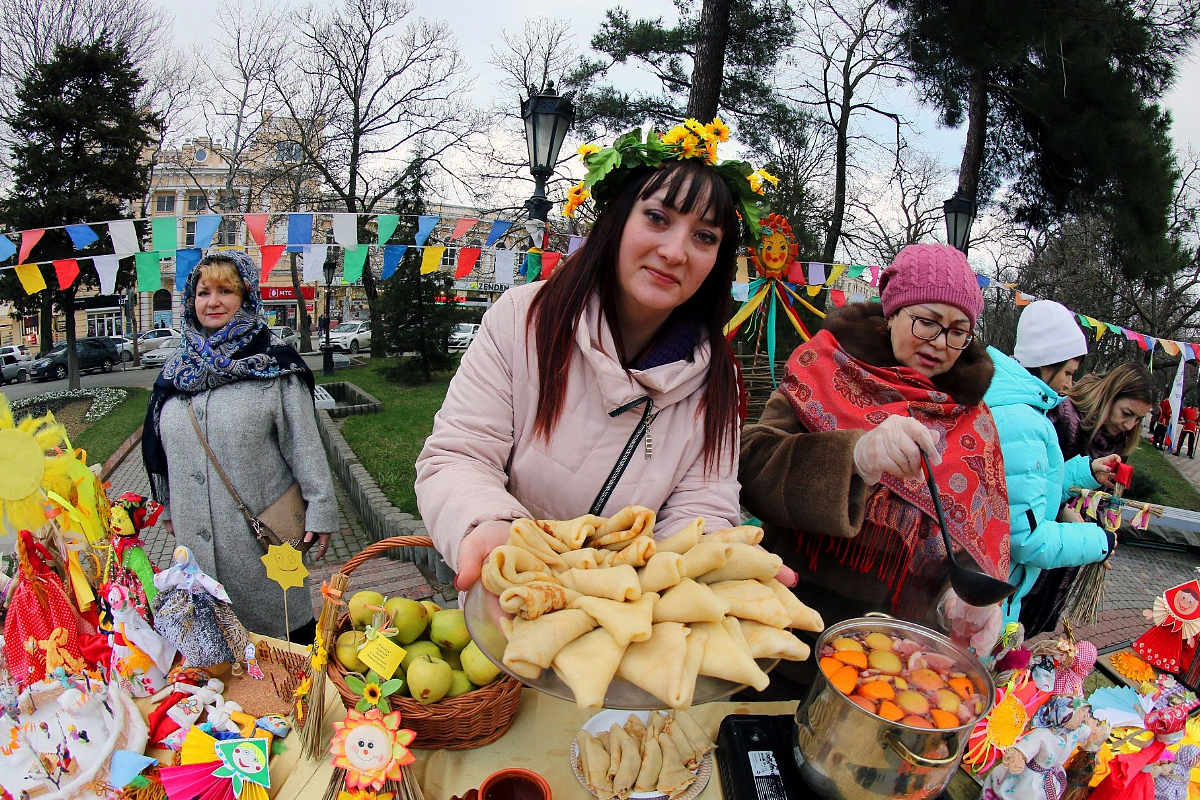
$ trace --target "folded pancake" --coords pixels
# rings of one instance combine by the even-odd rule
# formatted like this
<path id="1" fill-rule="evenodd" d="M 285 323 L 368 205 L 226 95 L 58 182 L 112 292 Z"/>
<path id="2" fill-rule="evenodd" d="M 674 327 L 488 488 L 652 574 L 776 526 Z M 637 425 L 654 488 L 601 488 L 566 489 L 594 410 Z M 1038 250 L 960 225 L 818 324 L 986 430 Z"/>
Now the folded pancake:
<path id="1" fill-rule="evenodd" d="M 594 569 L 602 566 L 606 566 L 614 554 L 607 550 L 597 550 L 593 548 L 585 548 L 560 554 L 564 565 L 563 569 Z"/>
<path id="2" fill-rule="evenodd" d="M 652 537 L 642 535 L 628 541 L 624 548 L 614 553 L 608 561 L 608 566 L 614 566 L 622 564 L 628 564 L 635 567 L 644 566 L 656 553 L 656 543 Z"/>
<path id="3" fill-rule="evenodd" d="M 582 547 L 586 539 L 595 534 L 596 527 L 606 522 L 603 518 L 589 514 L 570 520 L 562 521 L 540 520 L 536 522 L 539 527 L 561 542 L 567 551 L 572 550 L 577 550 Z"/>
<path id="4" fill-rule="evenodd" d="M 753 620 L 741 619 L 739 623 L 753 658 L 780 658 L 785 660 L 798 661 L 806 660 L 810 654 L 810 647 L 789 631 L 766 625 Z"/>
<path id="5" fill-rule="evenodd" d="M 673 714 L 676 725 L 680 727 L 689 739 L 694 749 L 699 751 L 701 757 L 716 749 L 716 744 L 699 725 L 688 712 L 680 710 Z"/>
<path id="6" fill-rule="evenodd" d="M 698 543 L 683 554 L 685 574 L 691 578 L 696 578 L 725 565 L 728 551 L 731 545 L 721 542 L 711 541 Z"/>
<path id="7" fill-rule="evenodd" d="M 704 529 L 704 518 L 698 518 L 674 534 L 657 542 L 658 552 L 675 552 L 681 554 L 685 553 L 699 542 Z"/>
<path id="8" fill-rule="evenodd" d="M 755 580 L 743 580 L 721 582 L 708 585 L 716 596 L 728 603 L 730 615 L 743 619 L 751 619 L 779 628 L 787 627 L 791 621 L 791 615 L 784 604 L 769 587 Z"/>
<path id="9" fill-rule="evenodd" d="M 661 748 L 656 738 L 652 738 L 644 743 L 639 772 L 634 788 L 638 792 L 651 792 L 656 790 L 657 783 L 662 766 L 662 755 Z"/>
<path id="10" fill-rule="evenodd" d="M 636 714 L 630 713 L 623 727 L 632 740 L 639 745 L 639 750 L 645 735 L 646 727 L 644 722 Z"/>
<path id="11" fill-rule="evenodd" d="M 695 623 L 692 627 L 703 631 L 708 635 L 700 670 L 700 674 L 750 686 L 761 692 L 769 685 L 769 677 L 754 661 L 737 620 L 732 617 L 726 617 L 720 622 Z"/>
<path id="12" fill-rule="evenodd" d="M 532 553 L 553 569 L 564 568 L 561 554 L 568 551 L 567 547 L 560 541 L 539 527 L 533 520 L 521 519 L 513 522 L 510 529 L 510 534 L 507 544 L 520 547 Z"/>
<path id="13" fill-rule="evenodd" d="M 631 642 L 641 642 L 650 638 L 653 619 L 653 610 L 659 595 L 652 593 L 644 593 L 634 602 L 621 602 L 599 597 L 582 595 L 571 601 L 570 607 L 587 612 L 597 623 L 611 634 L 619 646 L 623 647 Z"/>
<path id="14" fill-rule="evenodd" d="M 706 637 L 702 631 L 692 631 L 680 623 L 666 622 L 654 624 L 651 638 L 643 642 L 632 643 L 626 650 L 617 671 L 618 676 L 633 683 L 673 708 L 685 708 L 691 704 Z"/>
<path id="15" fill-rule="evenodd" d="M 656 517 L 655 511 L 639 506 L 627 506 L 597 527 L 589 545 L 598 548 L 644 535 L 653 536 L 653 528 Z"/>
<path id="16" fill-rule="evenodd" d="M 512 634 L 504 651 L 503 661 L 511 670 L 519 675 L 532 679 L 537 677 L 542 669 L 550 666 L 556 655 L 569 643 L 596 627 L 591 617 L 581 610 L 565 609 L 540 616 L 533 620 L 526 620 L 520 617 L 513 618 Z"/>
<path id="17" fill-rule="evenodd" d="M 669 716 L 661 736 L 671 741 L 675 747 L 685 767 L 689 770 L 696 770 L 703 759 L 703 755 L 698 746 L 694 746 L 683 731 L 674 716 Z"/>
<path id="18" fill-rule="evenodd" d="M 801 602 L 790 589 L 776 579 L 772 579 L 760 581 L 769 588 L 784 605 L 791 617 L 790 627 L 808 631 L 819 632 L 824 629 L 823 621 L 819 613 Z"/>
<path id="19" fill-rule="evenodd" d="M 609 685 L 622 659 L 626 647 L 618 645 L 611 635 L 603 628 L 595 628 L 564 646 L 553 659 L 553 667 L 558 676 L 570 687 L 579 708 L 598 707 L 602 706 Z"/>
<path id="20" fill-rule="evenodd" d="M 609 758 L 608 752 L 600 740 L 582 729 L 577 736 L 576 741 L 579 753 L 581 771 L 588 787 L 602 797 L 611 794 L 612 788 L 612 782 L 607 777 Z"/>
<path id="21" fill-rule="evenodd" d="M 494 548 L 484 563 L 481 578 L 485 587 L 489 591 L 498 596 L 508 588 L 537 581 L 558 584 L 559 580 L 545 563 L 538 556 L 519 546 L 508 544 Z"/>
<path id="22" fill-rule="evenodd" d="M 708 533 L 702 535 L 701 541 L 718 541 L 731 543 L 738 542 L 753 545 L 757 545 L 761 543 L 764 533 L 762 527 L 745 525 Z"/>
<path id="23" fill-rule="evenodd" d="M 499 599 L 502 609 L 511 614 L 518 614 L 528 620 L 536 619 L 544 614 L 567 608 L 570 602 L 582 595 L 559 584 L 542 581 L 535 581 L 529 583 L 510 587 L 502 592 Z"/>
<path id="24" fill-rule="evenodd" d="M 720 622 L 729 612 L 729 605 L 718 597 L 707 585 L 699 583 L 689 578 L 685 578 L 662 594 L 653 608 L 653 622 L 678 622 L 682 623 L 703 622 Z"/>
<path id="25" fill-rule="evenodd" d="M 632 566 L 626 564 L 613 567 L 594 569 L 569 569 L 557 575 L 563 585 L 585 595 L 605 598 L 618 601 L 635 600 L 641 596 L 642 592 L 637 573 Z"/>
<path id="26" fill-rule="evenodd" d="M 660 550 L 651 557 L 644 567 L 638 570 L 639 581 L 643 592 L 660 592 L 678 584 L 685 576 L 683 569 L 683 556 L 674 552 L 665 552 Z"/>
<path id="27" fill-rule="evenodd" d="M 698 579 L 706 583 L 713 583 L 728 580 L 742 580 L 747 579 L 768 580 L 773 579 L 783 564 L 781 557 L 756 546 L 738 542 L 724 544 L 726 551 L 726 559 L 724 564 L 702 575 Z M 707 542 L 702 541 L 701 547 Z"/>
<path id="28" fill-rule="evenodd" d="M 667 719 L 666 715 L 659 711 L 655 711 L 650 717 L 648 723 L 646 732 L 643 738 L 643 747 L 647 744 L 650 739 L 656 738 L 659 733 L 663 730 Z"/>
<path id="29" fill-rule="evenodd" d="M 641 753 L 640 748 L 621 727 L 614 723 L 610 729 L 610 748 L 620 747 L 620 760 L 618 770 L 614 776 L 612 792 L 621 800 L 625 800 L 632 792 L 639 773 L 641 761 Z"/>
<path id="30" fill-rule="evenodd" d="M 655 789 L 667 795 L 670 800 L 683 794 L 697 777 L 685 767 L 682 757 L 670 736 L 665 731 L 659 735 L 657 740 L 661 751 L 662 763 L 658 780 Z"/>
<path id="31" fill-rule="evenodd" d="M 620 737 L 614 738 L 614 730 L 620 727 L 614 724 L 609 730 L 604 732 L 604 740 L 609 757 L 609 765 L 607 771 L 607 777 L 610 782 L 614 780 L 620 768 L 621 760 L 623 753 L 620 743 Z M 610 792 L 615 797 L 615 786 Z"/>

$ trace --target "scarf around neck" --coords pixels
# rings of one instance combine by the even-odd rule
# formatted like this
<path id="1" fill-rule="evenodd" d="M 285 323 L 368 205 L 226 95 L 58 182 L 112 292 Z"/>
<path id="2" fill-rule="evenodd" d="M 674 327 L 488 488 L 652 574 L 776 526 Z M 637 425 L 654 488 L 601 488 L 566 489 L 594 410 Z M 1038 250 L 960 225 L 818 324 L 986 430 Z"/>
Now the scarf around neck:
<path id="1" fill-rule="evenodd" d="M 953 541 L 967 552 L 986 573 L 1004 581 L 1009 571 L 1009 512 L 1000 443 L 994 421 L 984 405 L 963 405 L 938 389 L 923 374 L 904 366 L 875 366 L 846 351 L 828 330 L 822 330 L 791 355 L 780 388 L 805 428 L 812 432 L 854 429 L 872 430 L 893 414 L 914 417 L 933 432 L 942 461 L 932 469 L 940 491 L 947 528 Z M 902 608 L 938 600 L 921 594 L 932 586 L 928 577 L 943 570 L 946 558 L 931 495 L 924 479 L 902 479 L 886 473 L 868 501 L 863 528 L 854 540 L 836 540 L 814 534 L 812 558 L 821 546 L 834 551 L 841 562 L 862 573 L 878 571 L 878 577 L 893 590 L 892 605 Z M 875 554 L 888 551 L 897 536 L 902 544 L 898 556 L 879 562 Z M 906 583 L 914 584 L 901 600 Z"/>

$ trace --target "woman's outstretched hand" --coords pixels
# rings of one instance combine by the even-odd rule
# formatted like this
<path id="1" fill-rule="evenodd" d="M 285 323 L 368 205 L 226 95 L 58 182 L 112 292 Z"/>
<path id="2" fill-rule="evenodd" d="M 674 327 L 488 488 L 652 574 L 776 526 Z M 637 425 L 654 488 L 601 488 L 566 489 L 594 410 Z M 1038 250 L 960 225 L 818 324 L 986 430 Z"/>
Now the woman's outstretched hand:
<path id="1" fill-rule="evenodd" d="M 933 433 L 914 418 L 891 415 L 875 428 L 865 433 L 856 444 L 853 455 L 855 468 L 860 477 L 869 485 L 877 484 L 885 472 L 901 478 L 917 478 L 922 476 L 921 451 L 925 452 L 932 465 L 941 464 L 941 459 Z"/>
<path id="2" fill-rule="evenodd" d="M 458 572 L 454 582 L 455 588 L 464 592 L 479 579 L 483 563 L 492 550 L 506 542 L 510 534 L 511 523 L 507 521 L 489 521 L 480 524 L 461 541 L 458 553 Z"/>

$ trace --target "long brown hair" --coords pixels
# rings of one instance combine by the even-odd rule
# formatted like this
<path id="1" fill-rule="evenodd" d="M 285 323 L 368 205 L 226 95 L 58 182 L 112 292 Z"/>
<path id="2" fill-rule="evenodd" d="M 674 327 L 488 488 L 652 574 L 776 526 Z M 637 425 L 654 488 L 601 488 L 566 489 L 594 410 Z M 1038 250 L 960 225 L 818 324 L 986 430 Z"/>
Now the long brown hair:
<path id="1" fill-rule="evenodd" d="M 526 324 L 537 347 L 539 399 L 534 422 L 534 433 L 548 440 L 560 417 L 566 397 L 566 382 L 574 352 L 575 334 L 590 297 L 597 293 L 624 364 L 627 359 L 619 328 L 615 323 L 618 286 L 617 271 L 620 240 L 636 201 L 647 199 L 666 186 L 665 205 L 681 213 L 699 212 L 718 220 L 722 233 L 714 267 L 693 296 L 673 312 L 697 320 L 711 347 L 707 384 L 697 413 L 703 414 L 703 467 L 710 471 L 722 458 L 737 456 L 733 453 L 741 412 L 741 384 L 736 362 L 722 331 L 729 317 L 730 290 L 739 244 L 740 227 L 730 191 L 719 175 L 696 158 L 669 163 L 660 169 L 645 168 L 630 175 L 618 193 L 599 216 L 583 247 L 565 262 L 533 299 Z"/>
<path id="2" fill-rule="evenodd" d="M 1126 363 L 1113 368 L 1106 373 L 1085 375 L 1066 394 L 1079 412 L 1081 428 L 1089 433 L 1087 445 L 1090 447 L 1096 435 L 1108 418 L 1113 406 L 1119 399 L 1126 398 L 1144 402 L 1153 407 L 1154 397 L 1150 374 L 1140 364 Z M 1127 433 L 1125 441 L 1120 451 L 1122 456 L 1129 456 L 1136 447 L 1140 437 L 1140 425 Z"/>

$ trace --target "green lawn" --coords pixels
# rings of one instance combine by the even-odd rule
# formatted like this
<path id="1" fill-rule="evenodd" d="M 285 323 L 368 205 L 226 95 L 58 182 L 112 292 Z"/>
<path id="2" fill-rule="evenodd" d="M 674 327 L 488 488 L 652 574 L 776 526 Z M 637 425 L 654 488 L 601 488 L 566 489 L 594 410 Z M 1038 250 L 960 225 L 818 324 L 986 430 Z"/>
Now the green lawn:
<path id="1" fill-rule="evenodd" d="M 1159 504 L 1196 511 L 1200 511 L 1200 492 L 1169 463 L 1163 454 L 1147 442 L 1143 441 L 1131 457 L 1130 462 L 1134 468 L 1134 485 L 1129 493 L 1130 497 Z M 1152 483 L 1152 490 L 1147 494 L 1142 481 L 1148 478 Z"/>
<path id="2" fill-rule="evenodd" d="M 143 423 L 147 408 L 150 393 L 147 389 L 132 387 L 123 387 L 129 394 L 119 406 L 87 428 L 72 441 L 73 446 L 86 450 L 89 464 L 103 463 Z"/>
<path id="3" fill-rule="evenodd" d="M 385 364 L 340 369 L 330 378 L 317 377 L 318 383 L 345 381 L 353 383 L 382 402 L 383 408 L 381 413 L 347 417 L 341 433 L 366 469 L 379 485 L 393 505 L 405 512 L 418 515 L 414 488 L 415 462 L 426 439 L 432 430 L 433 418 L 443 402 L 452 373 L 437 376 L 432 384 L 421 386 L 407 386 L 390 382 L 377 371 L 392 366 L 390 361 Z"/>

